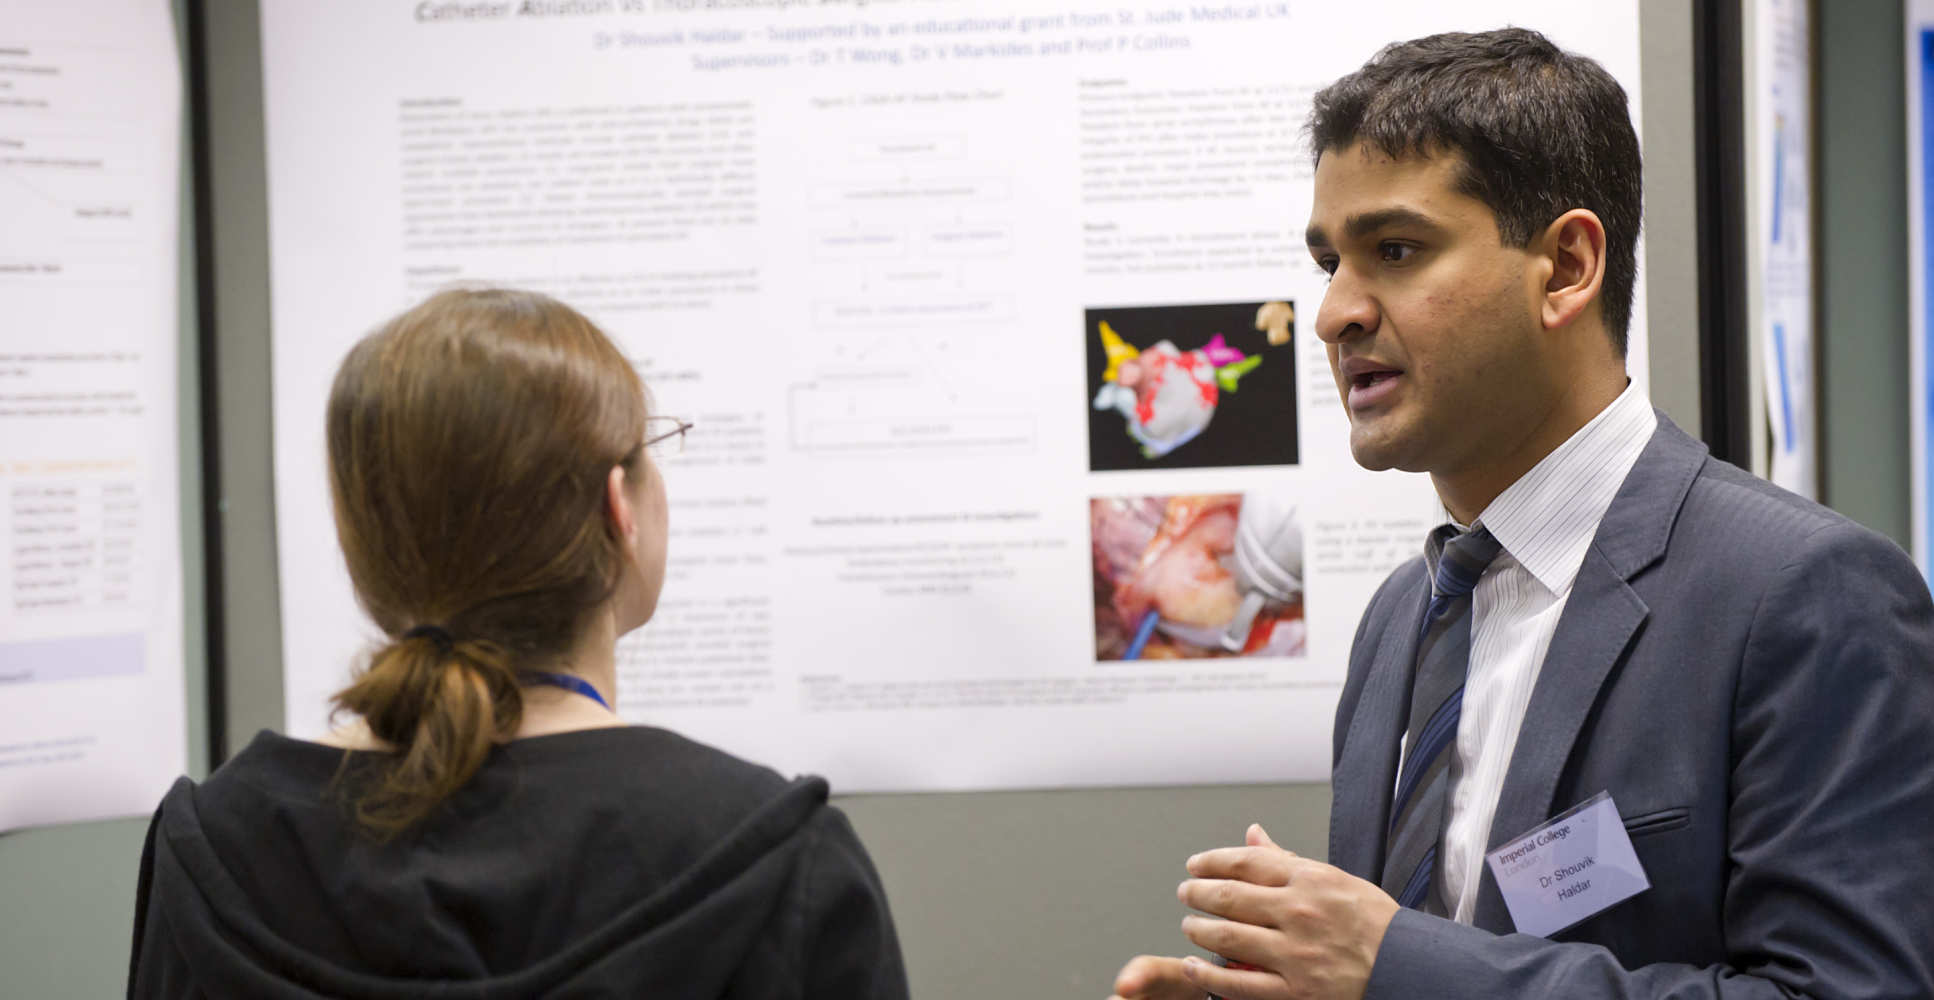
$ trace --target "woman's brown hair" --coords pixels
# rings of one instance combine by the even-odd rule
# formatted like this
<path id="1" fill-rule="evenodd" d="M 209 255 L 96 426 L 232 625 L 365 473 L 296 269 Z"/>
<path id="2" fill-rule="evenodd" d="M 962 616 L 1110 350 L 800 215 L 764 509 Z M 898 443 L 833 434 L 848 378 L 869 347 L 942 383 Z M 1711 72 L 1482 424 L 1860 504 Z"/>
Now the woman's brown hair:
<path id="1" fill-rule="evenodd" d="M 545 668 L 566 654 L 593 614 L 610 599 L 629 554 L 603 517 L 608 473 L 619 464 L 636 478 L 647 416 L 642 382 L 617 347 L 583 315 L 546 296 L 517 290 L 444 290 L 387 323 L 354 347 L 336 375 L 327 412 L 328 459 L 337 532 L 359 603 L 390 638 L 334 697 L 336 707 L 360 715 L 375 737 L 397 748 L 358 783 L 351 796 L 356 818 L 377 835 L 393 836 L 425 818 L 474 774 L 495 743 L 514 735 L 523 714 L 518 670 Z"/>

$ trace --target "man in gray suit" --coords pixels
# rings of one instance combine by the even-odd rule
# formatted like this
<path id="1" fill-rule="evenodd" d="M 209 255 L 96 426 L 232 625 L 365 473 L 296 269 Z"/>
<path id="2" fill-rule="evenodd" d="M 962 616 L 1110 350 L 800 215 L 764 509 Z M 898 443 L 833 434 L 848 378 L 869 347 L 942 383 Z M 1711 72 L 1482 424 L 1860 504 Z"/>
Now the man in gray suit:
<path id="1" fill-rule="evenodd" d="M 1120 973 L 1121 997 L 1854 997 L 1934 998 L 1934 604 L 1913 565 L 1891 542 L 1717 460 L 1636 394 L 1623 371 L 1640 204 L 1638 147 L 1620 87 L 1604 70 L 1526 30 L 1429 37 L 1391 47 L 1317 96 L 1311 120 L 1316 192 L 1306 243 L 1331 280 L 1318 319 L 1361 465 L 1428 472 L 1451 521 L 1373 597 L 1357 633 L 1336 719 L 1330 865 L 1296 856 L 1252 826 L 1245 845 L 1208 851 L 1187 860 L 1185 935 L 1229 964 L 1141 956 Z M 1592 846 L 1527 865 L 1582 829 Z"/>

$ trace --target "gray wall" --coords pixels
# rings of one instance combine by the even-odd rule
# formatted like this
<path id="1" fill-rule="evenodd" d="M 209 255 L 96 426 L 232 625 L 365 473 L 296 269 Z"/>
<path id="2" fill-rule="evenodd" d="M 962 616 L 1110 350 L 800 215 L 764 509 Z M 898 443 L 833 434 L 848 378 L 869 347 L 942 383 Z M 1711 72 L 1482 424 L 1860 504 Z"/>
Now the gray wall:
<path id="1" fill-rule="evenodd" d="M 1247 822 L 1262 821 L 1283 842 L 1320 856 L 1327 831 L 1327 787 L 1319 784 L 842 798 L 887 881 L 918 997 L 1104 997 L 1117 966 L 1134 952 L 1177 950 L 1181 912 L 1172 895 L 1188 853 L 1238 839 Z M 1826 487 L 1830 502 L 1900 539 L 1906 534 L 1904 213 L 1899 9 L 1890 3 L 1823 4 L 1823 207 Z M 279 635 L 269 454 L 267 253 L 258 40 L 253 2 L 208 5 L 214 190 L 221 192 L 213 223 L 223 504 L 230 741 L 238 746 L 257 728 L 281 726 Z M 0 962 L 9 996 L 109 996 L 122 990 L 141 820 L 71 826 L 0 837 L 0 890 L 12 904 L 0 922 Z M 1654 400 L 1691 430 L 1698 425 L 1690 13 L 1682 0 L 1642 0 L 1651 381 Z M 196 432 L 191 408 L 184 420 L 184 537 L 192 554 L 200 551 Z M 191 714 L 199 756 L 201 716 L 200 569 L 189 566 Z M 184 400 L 193 399 L 193 288 L 187 287 L 183 314 Z"/>
<path id="2" fill-rule="evenodd" d="M 1910 547 L 1909 330 L 1904 19 L 1899 0 L 1820 0 L 1819 117 L 1820 293 L 1823 502 Z"/>

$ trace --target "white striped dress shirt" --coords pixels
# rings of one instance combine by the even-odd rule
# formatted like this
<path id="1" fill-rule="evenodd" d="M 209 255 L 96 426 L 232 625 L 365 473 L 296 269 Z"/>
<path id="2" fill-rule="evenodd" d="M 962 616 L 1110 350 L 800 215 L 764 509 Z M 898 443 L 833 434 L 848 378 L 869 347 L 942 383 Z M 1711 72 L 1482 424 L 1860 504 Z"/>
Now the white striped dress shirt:
<path id="1" fill-rule="evenodd" d="M 1471 924 L 1488 843 L 1494 832 L 1509 837 L 1524 831 L 1491 831 L 1506 773 L 1534 686 L 1575 579 L 1607 508 L 1656 429 L 1657 419 L 1647 399 L 1630 384 L 1616 400 L 1496 498 L 1476 519 L 1502 543 L 1503 553 L 1486 569 L 1473 594 L 1470 659 L 1455 750 L 1449 765 L 1450 793 L 1444 857 L 1445 898 L 1457 923 Z"/>

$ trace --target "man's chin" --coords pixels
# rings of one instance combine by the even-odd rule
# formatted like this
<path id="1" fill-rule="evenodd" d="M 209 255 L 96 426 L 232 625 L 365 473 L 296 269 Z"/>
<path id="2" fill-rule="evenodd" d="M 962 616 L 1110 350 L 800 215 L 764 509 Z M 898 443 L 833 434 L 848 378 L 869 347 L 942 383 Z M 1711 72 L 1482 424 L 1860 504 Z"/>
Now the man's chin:
<path id="1" fill-rule="evenodd" d="M 1350 442 L 1350 447 L 1354 460 L 1363 468 L 1369 471 L 1383 471 L 1396 470 L 1409 472 L 1424 471 L 1412 461 L 1403 441 L 1393 440 L 1389 434 L 1372 433 L 1370 428 L 1353 427 Z"/>

